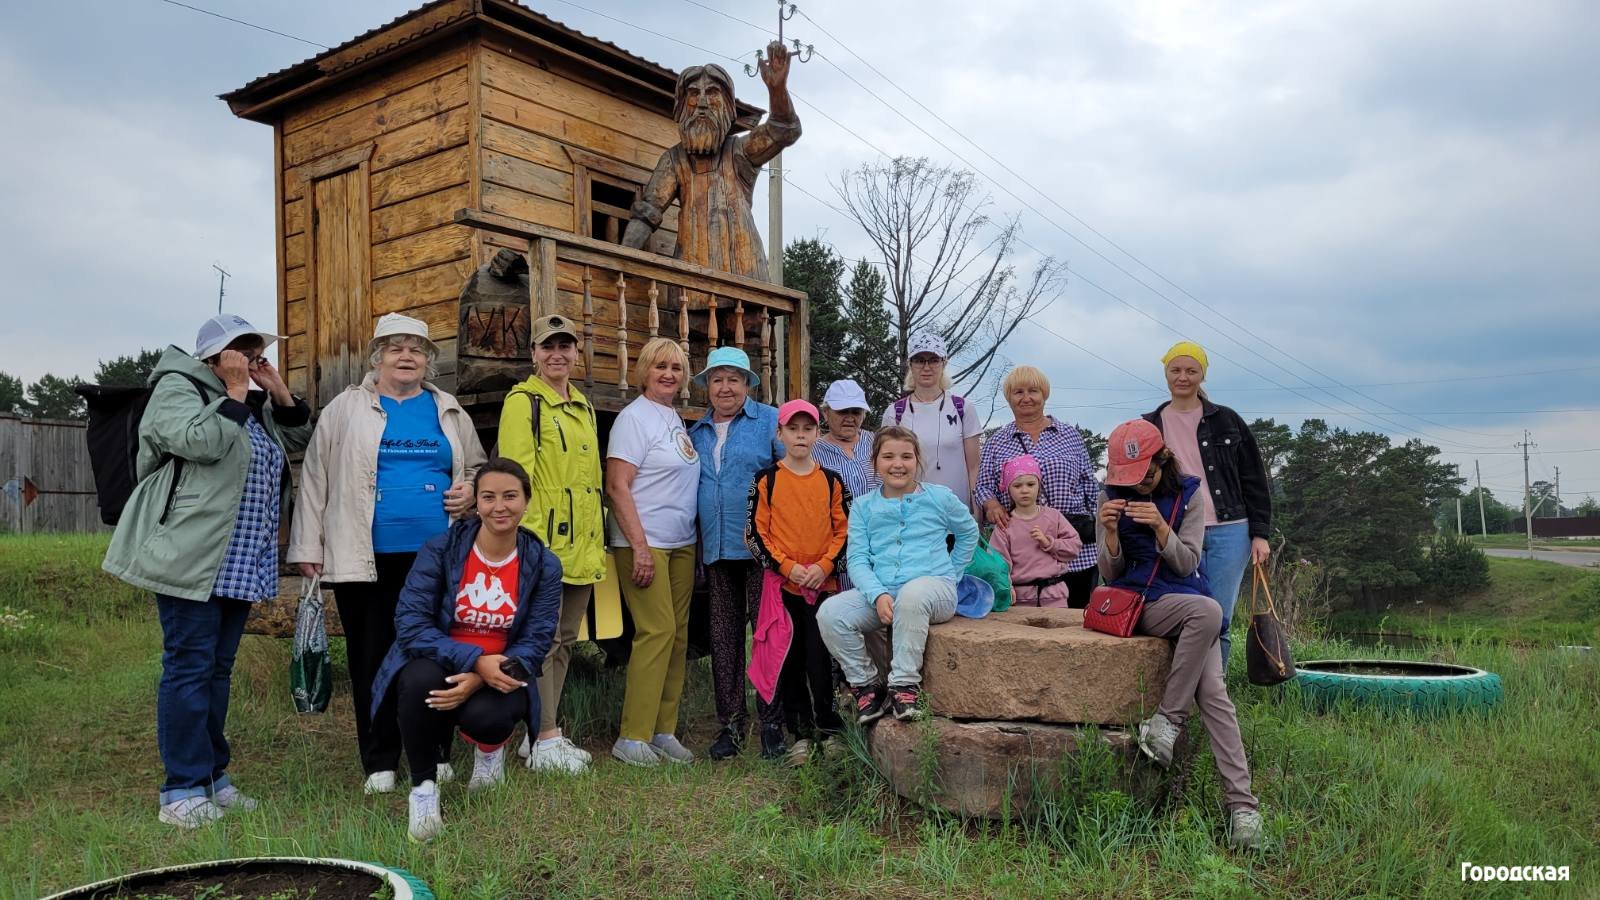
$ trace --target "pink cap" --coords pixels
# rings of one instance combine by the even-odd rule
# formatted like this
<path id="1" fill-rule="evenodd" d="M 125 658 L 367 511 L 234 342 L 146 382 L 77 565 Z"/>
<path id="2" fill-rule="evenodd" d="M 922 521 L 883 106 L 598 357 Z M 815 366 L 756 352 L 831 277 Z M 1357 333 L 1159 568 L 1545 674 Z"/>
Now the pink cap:
<path id="1" fill-rule="evenodd" d="M 1165 446 L 1161 433 L 1157 427 L 1144 419 L 1135 419 L 1117 426 L 1109 435 L 1107 448 L 1108 460 L 1106 484 L 1117 486 L 1133 486 L 1143 481 L 1148 473 L 1150 459 Z"/>
<path id="2" fill-rule="evenodd" d="M 1024 454 L 1011 459 L 1002 465 L 1000 477 L 1000 488 L 1002 492 L 1008 491 L 1011 484 L 1017 477 L 1024 475 L 1033 475 L 1042 482 L 1042 470 L 1036 458 L 1031 455 Z"/>
<path id="3" fill-rule="evenodd" d="M 786 424 L 796 414 L 803 413 L 809 416 L 815 421 L 820 421 L 820 416 L 816 406 L 804 399 L 798 398 L 788 401 L 778 408 L 778 422 L 780 426 Z"/>

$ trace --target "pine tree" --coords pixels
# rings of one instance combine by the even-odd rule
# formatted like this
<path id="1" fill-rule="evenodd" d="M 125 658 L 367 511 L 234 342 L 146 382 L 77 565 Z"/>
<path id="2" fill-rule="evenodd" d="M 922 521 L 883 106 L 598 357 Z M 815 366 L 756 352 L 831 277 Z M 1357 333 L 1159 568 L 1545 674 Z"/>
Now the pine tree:
<path id="1" fill-rule="evenodd" d="M 847 332 L 840 284 L 846 265 L 832 247 L 813 237 L 791 242 L 785 249 L 784 286 L 808 293 L 808 329 L 810 356 L 809 398 L 819 402 L 829 383 L 840 378 L 851 377 L 845 368 L 844 358 Z"/>
<path id="2" fill-rule="evenodd" d="M 124 355 L 109 361 L 101 361 L 93 379 L 96 384 L 111 386 L 141 386 L 145 385 L 163 353 L 159 348 L 154 350 L 142 350 L 134 356 Z"/>
<path id="3" fill-rule="evenodd" d="M 898 355 L 894 350 L 894 334 L 887 305 L 887 281 L 874 266 L 864 260 L 858 262 L 845 289 L 845 322 L 848 330 L 844 355 L 846 376 L 855 379 L 865 391 L 869 404 L 869 421 L 901 395 L 902 374 Z"/>

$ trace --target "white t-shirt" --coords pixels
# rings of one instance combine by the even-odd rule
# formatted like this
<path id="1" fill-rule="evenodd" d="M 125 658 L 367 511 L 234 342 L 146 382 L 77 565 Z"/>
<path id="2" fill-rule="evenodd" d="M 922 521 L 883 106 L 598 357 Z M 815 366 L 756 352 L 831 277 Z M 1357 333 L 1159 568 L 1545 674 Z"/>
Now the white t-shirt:
<path id="1" fill-rule="evenodd" d="M 972 494 L 964 447 L 965 438 L 980 436 L 982 429 L 981 418 L 970 402 L 966 403 L 964 416 L 958 413 L 950 393 L 946 391 L 933 403 L 921 403 L 910 397 L 906 398 L 906 409 L 898 424 L 912 430 L 917 436 L 924 464 L 923 480 L 947 487 L 970 507 Z M 881 420 L 883 425 L 895 425 L 895 403 L 891 403 L 885 410 Z"/>
<path id="2" fill-rule="evenodd" d="M 610 432 L 607 455 L 635 465 L 638 470 L 632 484 L 632 495 L 649 547 L 668 550 L 691 545 L 697 540 L 695 525 L 700 467 L 700 459 L 679 415 L 673 410 L 640 396 L 630 403 L 617 417 Z M 628 547 L 627 540 L 613 537 L 612 547 Z"/>
<path id="3" fill-rule="evenodd" d="M 722 467 L 723 450 L 728 439 L 732 422 L 731 418 L 726 422 L 712 422 L 716 437 L 713 452 L 715 471 L 719 473 Z"/>

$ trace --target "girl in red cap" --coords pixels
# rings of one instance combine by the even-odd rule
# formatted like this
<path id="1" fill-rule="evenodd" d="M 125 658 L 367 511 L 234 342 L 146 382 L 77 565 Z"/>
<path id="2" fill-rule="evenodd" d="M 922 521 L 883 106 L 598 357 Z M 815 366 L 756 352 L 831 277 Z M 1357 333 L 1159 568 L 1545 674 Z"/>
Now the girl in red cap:
<path id="1" fill-rule="evenodd" d="M 1227 693 L 1218 643 L 1222 610 L 1212 598 L 1201 560 L 1206 525 L 1199 478 L 1184 474 L 1156 426 L 1142 419 L 1124 423 L 1112 431 L 1108 443 L 1108 468 L 1096 523 L 1100 573 L 1107 584 L 1144 593 L 1145 603 L 1135 630 L 1140 634 L 1170 639 L 1175 643 L 1170 671 L 1156 713 L 1138 726 L 1140 749 L 1163 767 L 1171 764 L 1174 744 L 1192 704 L 1199 707 L 1218 768 L 1230 817 L 1229 841 L 1236 847 L 1255 850 L 1262 845 L 1262 824 L 1257 800 L 1250 790 L 1249 773 L 1234 706 Z"/>

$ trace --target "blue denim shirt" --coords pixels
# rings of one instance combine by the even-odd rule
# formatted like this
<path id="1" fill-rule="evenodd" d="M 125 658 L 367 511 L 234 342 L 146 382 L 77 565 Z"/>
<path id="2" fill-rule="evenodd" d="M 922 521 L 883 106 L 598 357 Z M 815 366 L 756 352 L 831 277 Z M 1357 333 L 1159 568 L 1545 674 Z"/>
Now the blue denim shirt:
<path id="1" fill-rule="evenodd" d="M 725 560 L 750 560 L 751 556 L 745 544 L 746 505 L 749 489 L 757 472 L 777 461 L 785 452 L 777 436 L 777 408 L 749 399 L 731 421 L 720 468 L 715 463 L 716 432 L 710 411 L 690 426 L 689 433 L 702 462 L 698 493 L 698 526 L 701 538 L 702 562 L 709 563 Z"/>

